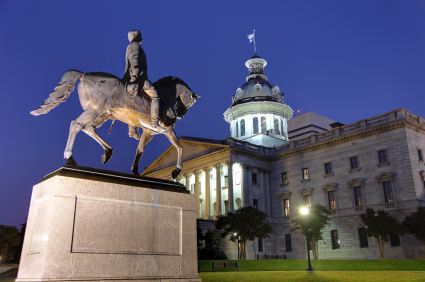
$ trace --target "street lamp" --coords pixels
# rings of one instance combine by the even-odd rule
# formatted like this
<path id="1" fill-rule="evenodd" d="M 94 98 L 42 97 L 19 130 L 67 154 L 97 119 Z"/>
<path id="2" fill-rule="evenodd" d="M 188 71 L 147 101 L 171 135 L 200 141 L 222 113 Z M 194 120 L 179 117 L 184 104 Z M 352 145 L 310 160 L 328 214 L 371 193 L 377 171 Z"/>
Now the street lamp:
<path id="1" fill-rule="evenodd" d="M 303 214 L 305 221 L 305 228 L 306 238 L 307 246 L 308 264 L 308 268 L 305 270 L 310 273 L 314 272 L 314 270 L 311 266 L 310 256 L 309 249 L 308 233 L 307 220 L 308 209 L 306 208 L 301 208 L 301 214 Z"/>
<path id="2" fill-rule="evenodd" d="M 239 236 L 238 238 L 237 245 L 238 253 L 237 260 L 239 260 Z M 236 233 L 235 233 L 233 234 L 235 238 L 238 234 Z"/>

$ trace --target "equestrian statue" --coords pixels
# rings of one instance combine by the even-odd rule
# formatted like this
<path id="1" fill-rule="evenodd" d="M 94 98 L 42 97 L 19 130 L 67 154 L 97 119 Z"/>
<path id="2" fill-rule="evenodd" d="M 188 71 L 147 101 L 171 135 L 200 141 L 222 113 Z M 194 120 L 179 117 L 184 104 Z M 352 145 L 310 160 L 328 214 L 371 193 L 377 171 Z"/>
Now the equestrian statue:
<path id="1" fill-rule="evenodd" d="M 73 147 L 77 133 L 81 130 L 97 141 L 103 147 L 102 163 L 109 161 L 112 156 L 113 148 L 98 135 L 95 130 L 108 120 L 119 120 L 129 125 L 129 136 L 140 140 L 136 152 L 135 158 L 131 170 L 134 174 L 139 175 L 138 168 L 139 161 L 147 144 L 155 134 L 164 134 L 176 148 L 178 155 L 176 168 L 172 173 L 172 178 L 177 178 L 182 169 L 182 147 L 173 129 L 177 119 L 182 119 L 190 108 L 200 96 L 194 93 L 184 81 L 178 78 L 169 76 L 160 79 L 153 83 L 148 80 L 146 56 L 141 46 L 142 37 L 139 31 L 133 30 L 128 33 L 129 44 L 126 54 L 126 68 L 124 78 L 120 79 L 113 75 L 101 72 L 84 73 L 76 70 L 68 70 L 64 75 L 56 88 L 37 110 L 31 111 L 32 115 L 36 116 L 47 113 L 61 103 L 65 102 L 79 80 L 78 90 L 80 102 L 84 111 L 77 119 L 72 121 L 64 156 L 67 160 L 67 165 L 77 165 L 73 157 Z M 143 132 L 140 138 L 136 131 L 136 127 L 141 127 Z"/>

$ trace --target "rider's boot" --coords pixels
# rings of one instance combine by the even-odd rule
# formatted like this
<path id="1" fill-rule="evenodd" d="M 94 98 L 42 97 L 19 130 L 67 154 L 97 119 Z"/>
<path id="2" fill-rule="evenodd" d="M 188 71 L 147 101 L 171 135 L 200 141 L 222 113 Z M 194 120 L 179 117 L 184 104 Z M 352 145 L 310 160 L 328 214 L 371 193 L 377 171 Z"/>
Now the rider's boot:
<path id="1" fill-rule="evenodd" d="M 129 132 L 128 134 L 130 138 L 135 138 L 133 139 L 139 140 L 140 138 L 140 137 L 136 130 L 136 127 L 134 126 L 129 125 Z"/>
<path id="2" fill-rule="evenodd" d="M 152 125 L 152 129 L 158 131 L 162 131 L 160 132 L 166 131 L 166 129 L 160 126 L 159 123 L 160 118 L 159 117 L 159 103 L 160 99 L 152 99 L 151 106 L 151 113 Z"/>

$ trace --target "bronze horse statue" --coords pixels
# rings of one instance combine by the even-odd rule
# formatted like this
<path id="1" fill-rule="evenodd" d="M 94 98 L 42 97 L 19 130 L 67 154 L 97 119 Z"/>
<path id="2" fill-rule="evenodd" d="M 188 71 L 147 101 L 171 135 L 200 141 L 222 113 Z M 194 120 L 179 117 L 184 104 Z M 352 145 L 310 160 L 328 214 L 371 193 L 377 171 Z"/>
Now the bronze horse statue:
<path id="1" fill-rule="evenodd" d="M 67 160 L 67 165 L 77 165 L 73 157 L 73 147 L 77 133 L 82 130 L 100 144 L 104 150 L 102 157 L 102 163 L 106 163 L 112 156 L 113 148 L 96 133 L 95 129 L 101 126 L 107 119 L 119 120 L 129 125 L 143 128 L 143 133 L 140 138 L 135 157 L 131 170 L 134 174 L 139 175 L 138 164 L 146 145 L 155 134 L 164 134 L 176 148 L 178 155 L 176 168 L 172 173 L 172 177 L 176 178 L 182 170 L 182 147 L 173 129 L 177 119 L 183 118 L 187 111 L 196 101 L 200 96 L 194 93 L 183 80 L 175 77 L 165 77 L 155 82 L 154 86 L 162 95 L 162 102 L 160 106 L 160 125 L 167 130 L 161 131 L 152 129 L 150 113 L 150 99 L 141 91 L 134 97 L 128 95 L 125 82 L 114 75 L 100 72 L 85 73 L 75 70 L 69 70 L 64 75 L 56 88 L 37 110 L 31 111 L 32 115 L 36 116 L 47 113 L 61 103 L 66 101 L 79 79 L 81 81 L 78 86 L 79 99 L 84 112 L 75 120 L 71 122 L 70 130 L 64 156 Z"/>

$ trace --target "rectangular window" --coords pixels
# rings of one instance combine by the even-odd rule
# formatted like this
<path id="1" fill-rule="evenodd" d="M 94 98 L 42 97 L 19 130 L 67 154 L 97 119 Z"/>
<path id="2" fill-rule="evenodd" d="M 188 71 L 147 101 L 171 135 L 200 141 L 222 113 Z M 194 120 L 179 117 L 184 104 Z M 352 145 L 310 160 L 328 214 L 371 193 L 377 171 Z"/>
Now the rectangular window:
<path id="1" fill-rule="evenodd" d="M 338 230 L 332 230 L 331 233 L 332 249 L 340 249 L 340 245 L 339 238 Z"/>
<path id="2" fill-rule="evenodd" d="M 226 214 L 229 210 L 228 207 L 229 209 L 228 200 L 225 200 L 224 202 L 224 206 L 225 212 Z"/>
<path id="3" fill-rule="evenodd" d="M 290 214 L 289 199 L 285 199 L 283 200 L 284 210 L 284 216 L 289 216 Z"/>
<path id="4" fill-rule="evenodd" d="M 384 191 L 385 202 L 394 202 L 392 187 L 392 185 L 391 181 L 387 181 L 389 182 L 382 182 Z"/>
<path id="5" fill-rule="evenodd" d="M 335 191 L 330 191 L 328 192 L 329 206 L 329 210 L 336 210 L 336 206 Z"/>
<path id="6" fill-rule="evenodd" d="M 191 184 L 190 187 L 192 195 L 193 193 L 194 195 L 195 188 L 195 184 Z"/>
<path id="7" fill-rule="evenodd" d="M 382 151 L 378 151 L 379 161 L 379 163 L 384 163 L 388 162 L 387 151 L 388 150 L 380 150 Z"/>
<path id="8" fill-rule="evenodd" d="M 258 199 L 253 199 L 253 207 L 257 209 L 258 209 Z"/>
<path id="9" fill-rule="evenodd" d="M 399 235 L 390 234 L 390 239 L 391 247 L 400 246 L 401 246 L 400 239 Z"/>
<path id="10" fill-rule="evenodd" d="M 303 201 L 304 205 L 309 206 L 310 208 L 311 204 L 311 196 L 309 195 L 304 195 L 303 197 Z"/>
<path id="11" fill-rule="evenodd" d="M 290 234 L 286 234 L 285 236 L 285 240 L 286 252 L 292 252 L 291 236 Z"/>
<path id="12" fill-rule="evenodd" d="M 253 184 L 257 184 L 257 174 L 256 173 L 252 173 L 252 182 Z"/>
<path id="13" fill-rule="evenodd" d="M 263 252 L 263 240 L 259 238 L 258 239 L 258 250 L 259 252 Z"/>
<path id="14" fill-rule="evenodd" d="M 359 228 L 358 231 L 359 238 L 360 244 L 360 248 L 368 248 L 368 241 L 367 237 L 366 230 L 365 228 Z"/>
<path id="15" fill-rule="evenodd" d="M 353 187 L 354 191 L 355 201 L 355 205 L 358 206 L 363 206 L 363 200 L 361 186 L 356 186 L 358 187 Z"/>
<path id="16" fill-rule="evenodd" d="M 282 182 L 282 184 L 287 184 L 288 182 L 288 180 L 287 173 L 282 173 L 281 176 L 282 180 L 281 178 Z"/>
<path id="17" fill-rule="evenodd" d="M 350 165 L 351 169 L 357 169 L 359 167 L 358 164 L 358 160 L 357 156 L 355 157 L 351 157 L 350 160 Z"/>
<path id="18" fill-rule="evenodd" d="M 332 163 L 328 162 L 330 163 L 325 163 L 325 174 L 332 174 Z"/>
<path id="19" fill-rule="evenodd" d="M 418 150 L 418 155 L 419 161 L 423 161 L 423 157 L 422 150 L 418 149 L 417 152 Z"/>
<path id="20" fill-rule="evenodd" d="M 224 178 L 224 186 L 228 186 L 228 175 L 225 175 Z"/>
<path id="21" fill-rule="evenodd" d="M 302 168 L 302 175 L 303 179 L 309 179 L 309 177 L 308 168 L 304 168 L 303 170 Z"/>

